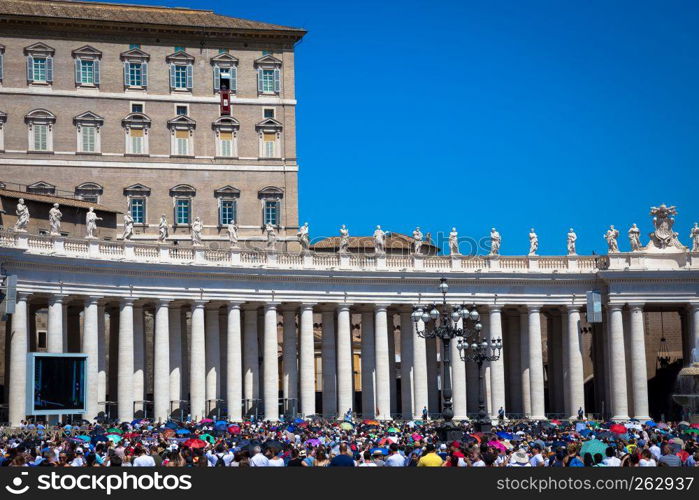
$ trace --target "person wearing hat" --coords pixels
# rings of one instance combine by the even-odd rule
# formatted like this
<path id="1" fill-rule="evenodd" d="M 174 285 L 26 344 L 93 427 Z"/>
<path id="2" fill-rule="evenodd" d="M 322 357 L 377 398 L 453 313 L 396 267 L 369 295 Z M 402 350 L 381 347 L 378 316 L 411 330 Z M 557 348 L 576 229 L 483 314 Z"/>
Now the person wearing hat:
<path id="1" fill-rule="evenodd" d="M 519 449 L 513 453 L 510 458 L 506 466 L 509 467 L 530 467 L 532 466 L 530 462 L 526 451 L 522 449 Z"/>
<path id="2" fill-rule="evenodd" d="M 530 459 L 530 463 L 532 467 L 544 467 L 545 463 L 542 453 L 541 444 L 534 442 L 530 447 L 532 451 L 532 456 Z"/>

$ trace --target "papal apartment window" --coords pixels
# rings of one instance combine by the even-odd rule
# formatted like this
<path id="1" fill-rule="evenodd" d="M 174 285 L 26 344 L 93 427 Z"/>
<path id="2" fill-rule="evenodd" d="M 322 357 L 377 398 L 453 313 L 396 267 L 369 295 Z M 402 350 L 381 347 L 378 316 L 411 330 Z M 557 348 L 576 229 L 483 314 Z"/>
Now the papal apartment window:
<path id="1" fill-rule="evenodd" d="M 72 54 L 75 59 L 75 82 L 78 87 L 83 86 L 91 87 L 98 86 L 100 82 L 100 59 L 102 54 L 99 50 L 87 45 L 73 51 Z"/>
<path id="2" fill-rule="evenodd" d="M 126 63 L 128 69 L 127 74 L 127 86 L 134 87 L 138 87 L 145 86 L 144 79 L 144 69 L 145 63 L 132 62 L 134 63 Z"/>
<path id="3" fill-rule="evenodd" d="M 279 201 L 275 200 L 268 200 L 264 202 L 264 211 L 263 224 L 270 224 L 275 226 L 279 225 L 279 209 L 280 205 Z"/>
<path id="4" fill-rule="evenodd" d="M 237 133 L 239 129 L 239 123 L 234 117 L 221 117 L 212 123 L 215 134 L 216 144 L 216 156 L 221 157 L 238 157 L 237 144 Z"/>
<path id="5" fill-rule="evenodd" d="M 193 87 L 193 66 L 194 58 L 181 49 L 166 57 L 166 61 L 170 66 L 170 88 L 174 91 L 191 91 Z"/>
<path id="6" fill-rule="evenodd" d="M 124 52 L 120 55 L 124 65 L 124 86 L 128 89 L 145 89 L 148 85 L 148 65 L 149 55 L 138 48 L 133 48 L 128 51 Z"/>
<path id="7" fill-rule="evenodd" d="M 189 155 L 189 143 L 190 137 L 189 131 L 185 130 L 175 130 L 176 155 L 183 156 Z"/>
<path id="8" fill-rule="evenodd" d="M 175 214 L 176 224 L 181 225 L 190 225 L 191 203 L 190 199 L 181 199 L 176 199 L 175 206 Z"/>
<path id="9" fill-rule="evenodd" d="M 78 152 L 87 153 L 100 153 L 100 130 L 104 120 L 101 116 L 89 111 L 74 117 L 74 122 L 77 128 L 78 140 Z"/>
<path id="10" fill-rule="evenodd" d="M 146 199 L 141 197 L 134 197 L 129 199 L 129 211 L 130 215 L 133 219 L 134 223 L 139 224 L 144 224 L 146 219 Z"/>
<path id="11" fill-rule="evenodd" d="M 280 94 L 281 80 L 280 74 L 282 61 L 269 54 L 263 56 L 255 61 L 258 73 L 258 92 L 262 94 Z"/>
<path id="12" fill-rule="evenodd" d="M 96 152 L 96 135 L 97 135 L 95 126 L 82 126 L 81 129 L 81 152 Z"/>
<path id="13" fill-rule="evenodd" d="M 265 132 L 263 135 L 263 156 L 268 158 L 272 158 L 276 157 L 276 133 L 271 133 Z"/>
<path id="14" fill-rule="evenodd" d="M 125 130 L 125 150 L 127 154 L 145 155 L 148 154 L 148 133 L 151 121 L 147 115 L 140 113 L 131 113 L 122 120 L 122 125 Z"/>
<path id="15" fill-rule="evenodd" d="M 233 132 L 220 132 L 219 136 L 220 146 L 219 144 L 220 152 L 219 156 L 224 157 L 230 157 L 234 156 L 233 151 L 234 150 L 233 145 Z"/>
<path id="16" fill-rule="evenodd" d="M 237 71 L 238 59 L 227 52 L 223 52 L 210 59 L 213 67 L 213 88 L 214 92 L 218 92 L 222 90 L 228 90 L 234 94 L 237 90 Z"/>
<path id="17" fill-rule="evenodd" d="M 30 151 L 38 152 L 53 151 L 53 143 L 52 138 L 53 126 L 56 120 L 55 116 L 50 112 L 44 109 L 36 109 L 25 115 L 25 121 L 28 126 L 28 142 Z"/>

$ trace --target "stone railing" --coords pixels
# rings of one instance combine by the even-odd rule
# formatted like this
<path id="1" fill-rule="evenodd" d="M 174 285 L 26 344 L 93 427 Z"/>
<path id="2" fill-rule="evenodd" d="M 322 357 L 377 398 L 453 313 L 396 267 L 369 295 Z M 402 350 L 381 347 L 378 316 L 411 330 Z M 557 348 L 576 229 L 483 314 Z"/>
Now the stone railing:
<path id="1" fill-rule="evenodd" d="M 20 249 L 32 254 L 38 254 L 102 260 L 117 260 L 148 263 L 241 267 L 257 267 L 356 270 L 449 272 L 504 272 L 509 273 L 550 272 L 587 273 L 609 268 L 609 258 L 605 256 L 504 256 L 497 257 L 460 255 L 452 256 L 389 255 L 385 256 L 326 253 L 287 253 L 236 248 L 224 249 L 211 249 L 204 247 L 189 247 L 167 244 L 158 245 L 131 241 L 102 241 L 95 239 L 81 239 L 42 235 L 32 235 L 22 232 L 0 231 L 0 246 Z"/>

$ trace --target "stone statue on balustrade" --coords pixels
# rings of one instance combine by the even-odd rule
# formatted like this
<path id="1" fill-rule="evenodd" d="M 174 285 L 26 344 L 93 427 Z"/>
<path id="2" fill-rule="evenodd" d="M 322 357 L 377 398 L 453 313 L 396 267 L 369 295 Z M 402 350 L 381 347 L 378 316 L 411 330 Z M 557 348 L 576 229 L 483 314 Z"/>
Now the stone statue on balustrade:
<path id="1" fill-rule="evenodd" d="M 499 232 L 493 227 L 490 232 L 490 246 L 491 246 L 489 255 L 493 256 L 497 256 L 500 254 L 501 240 L 501 236 Z"/>
<path id="2" fill-rule="evenodd" d="M 674 249 L 687 249 L 678 241 L 678 233 L 673 231 L 673 227 L 675 220 L 673 216 L 677 215 L 677 211 L 675 206 L 667 207 L 664 203 L 658 207 L 651 207 L 650 214 L 653 215 L 653 223 L 655 228 L 654 232 L 650 234 L 651 241 L 646 249 L 655 249 L 659 250 Z"/>
<path id="3" fill-rule="evenodd" d="M 412 249 L 414 254 L 421 254 L 421 252 L 423 241 L 423 234 L 420 229 L 420 227 L 416 227 L 412 234 L 413 240 L 412 245 Z"/>
<path id="4" fill-rule="evenodd" d="M 276 242 L 277 237 L 273 224 L 266 223 L 264 229 L 266 236 L 266 250 L 274 250 Z"/>
<path id="5" fill-rule="evenodd" d="M 158 243 L 165 243 L 169 235 L 169 231 L 167 219 L 165 214 L 161 214 L 158 230 Z"/>
<path id="6" fill-rule="evenodd" d="M 93 207 L 89 207 L 88 211 L 86 214 L 86 239 L 95 239 L 96 237 L 95 233 L 97 228 L 97 220 L 103 220 L 103 218 L 97 216 L 95 212 Z"/>
<path id="7" fill-rule="evenodd" d="M 56 236 L 60 236 L 60 229 L 62 217 L 62 214 L 59 208 L 59 203 L 54 203 L 52 208 L 49 211 L 49 215 L 50 235 Z"/>
<path id="8" fill-rule="evenodd" d="M 124 216 L 124 226 L 122 238 L 124 241 L 131 240 L 133 234 L 133 230 L 134 220 L 130 214 L 126 213 Z"/>
<path id="9" fill-rule="evenodd" d="M 16 207 L 16 211 L 17 219 L 14 228 L 15 231 L 20 232 L 25 232 L 30 219 L 30 213 L 28 208 L 25 204 L 23 198 L 20 198 Z"/>
<path id="10" fill-rule="evenodd" d="M 453 227 L 449 235 L 449 243 L 450 255 L 460 255 L 459 248 L 458 233 L 455 227 Z"/>
<path id="11" fill-rule="evenodd" d="M 530 228 L 529 238 L 530 244 L 529 252 L 528 255 L 531 256 L 535 256 L 538 249 L 539 243 L 538 237 L 534 230 L 534 228 Z"/>
<path id="12" fill-rule="evenodd" d="M 238 233 L 238 226 L 235 221 L 236 220 L 231 220 L 227 227 L 228 237 L 232 248 L 238 248 L 238 242 L 239 238 Z"/>
<path id="13" fill-rule="evenodd" d="M 692 242 L 691 252 L 699 252 L 699 223 L 695 222 L 693 227 L 690 232 L 690 238 Z"/>
<path id="14" fill-rule="evenodd" d="M 203 225 L 200 217 L 196 217 L 192 223 L 191 232 L 191 240 L 193 246 L 202 246 L 202 235 Z"/>
<path id="15" fill-rule="evenodd" d="M 310 251 L 310 245 L 309 226 L 307 222 L 299 228 L 299 230 L 297 233 L 297 239 L 302 248 L 302 252 L 306 253 Z"/>
<path id="16" fill-rule="evenodd" d="M 569 256 L 577 255 L 576 250 L 576 246 L 577 236 L 573 229 L 574 228 L 570 228 L 567 237 L 567 252 Z"/>
<path id="17" fill-rule="evenodd" d="M 640 251 L 642 247 L 640 239 L 640 230 L 635 223 L 634 223 L 628 232 L 628 236 L 632 252 Z"/>
<path id="18" fill-rule="evenodd" d="M 347 254 L 349 251 L 349 242 L 350 244 L 349 235 L 349 231 L 343 223 L 339 231 L 340 234 L 339 251 L 340 254 Z"/>
<path id="19" fill-rule="evenodd" d="M 386 233 L 382 230 L 380 225 L 377 225 L 376 229 L 373 235 L 374 240 L 375 252 L 376 256 L 385 256 L 385 249 Z"/>
<path id="20" fill-rule="evenodd" d="M 611 225 L 609 230 L 603 235 L 607 243 L 608 247 L 608 253 L 618 253 L 619 251 L 618 243 L 617 239 L 619 235 L 619 231 L 615 229 L 614 225 Z"/>

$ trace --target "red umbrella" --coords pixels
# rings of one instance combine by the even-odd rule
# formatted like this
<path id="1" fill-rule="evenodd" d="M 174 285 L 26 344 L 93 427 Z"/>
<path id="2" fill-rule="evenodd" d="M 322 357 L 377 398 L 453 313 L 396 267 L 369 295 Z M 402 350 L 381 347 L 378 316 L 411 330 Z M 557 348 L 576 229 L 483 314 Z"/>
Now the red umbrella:
<path id="1" fill-rule="evenodd" d="M 690 426 L 690 427 L 695 429 L 699 429 L 699 423 L 692 423 Z"/>
<path id="2" fill-rule="evenodd" d="M 621 424 L 614 424 L 610 427 L 610 431 L 617 434 L 623 434 L 627 432 L 627 430 L 625 426 Z"/>
<path id="3" fill-rule="evenodd" d="M 232 425 L 228 427 L 228 432 L 231 434 L 237 435 L 238 434 L 242 431 L 241 430 L 240 426 L 236 425 Z"/>
<path id="4" fill-rule="evenodd" d="M 206 442 L 200 439 L 188 439 L 182 444 L 185 446 L 191 448 L 203 448 L 207 446 Z"/>
<path id="5" fill-rule="evenodd" d="M 557 425 L 561 425 L 561 422 L 558 420 L 554 419 L 549 422 L 552 424 Z"/>
<path id="6" fill-rule="evenodd" d="M 161 433 L 165 438 L 169 438 L 175 435 L 175 431 L 174 429 L 166 428 Z"/>
<path id="7" fill-rule="evenodd" d="M 213 423 L 213 420 L 209 418 L 204 418 L 200 420 L 200 423 Z"/>
<path id="8" fill-rule="evenodd" d="M 123 435 L 124 438 L 129 439 L 140 437 L 140 435 L 139 433 L 131 432 L 132 433 L 127 433 Z"/>
<path id="9" fill-rule="evenodd" d="M 376 426 L 380 425 L 380 424 L 377 420 L 369 419 L 365 419 L 362 423 L 366 425 L 372 425 Z"/>

